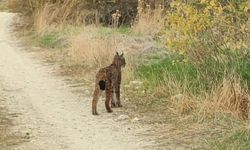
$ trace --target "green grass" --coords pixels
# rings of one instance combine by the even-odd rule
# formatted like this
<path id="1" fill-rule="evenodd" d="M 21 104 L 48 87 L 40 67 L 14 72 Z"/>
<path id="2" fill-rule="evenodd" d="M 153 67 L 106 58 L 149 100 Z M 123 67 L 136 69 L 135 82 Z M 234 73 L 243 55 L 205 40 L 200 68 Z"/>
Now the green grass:
<path id="1" fill-rule="evenodd" d="M 64 48 L 69 46 L 67 39 L 71 37 L 80 34 L 83 30 L 84 32 L 84 27 L 82 26 L 74 26 L 69 25 L 65 26 L 56 28 L 52 27 L 53 28 L 47 28 L 43 33 L 38 35 L 38 45 L 43 48 L 49 48 L 47 49 L 56 48 Z"/>
<path id="2" fill-rule="evenodd" d="M 38 39 L 38 43 L 40 47 L 50 49 L 56 48 L 60 48 L 67 47 L 68 44 L 66 40 L 61 37 L 59 33 L 55 32 L 45 32 L 45 33 L 39 36 Z"/>
<path id="3" fill-rule="evenodd" d="M 242 79 L 246 82 L 249 90 L 250 90 L 250 55 L 247 55 L 242 58 L 240 58 L 241 63 L 238 63 L 237 66 L 237 72 L 241 75 Z"/>
<path id="4" fill-rule="evenodd" d="M 130 27 L 126 27 L 122 26 L 116 29 L 111 28 L 107 27 L 100 27 L 98 31 L 98 33 L 101 35 L 105 35 L 103 36 L 118 34 L 128 35 L 132 34 L 132 29 Z"/>
<path id="5" fill-rule="evenodd" d="M 56 31 L 59 35 L 64 36 L 72 36 L 76 35 L 80 33 L 84 30 L 84 26 L 76 26 L 68 25 L 64 27 L 57 30 Z"/>
<path id="6" fill-rule="evenodd" d="M 242 58 L 238 55 L 232 54 L 228 54 L 227 58 L 231 59 L 226 59 L 222 61 L 217 59 L 213 57 L 208 58 L 201 63 L 198 64 L 190 61 L 185 61 L 184 57 L 177 54 L 173 54 L 165 58 L 155 61 L 149 64 L 143 64 L 138 67 L 136 71 L 137 76 L 143 80 L 147 88 L 151 88 L 159 86 L 167 86 L 168 82 L 173 80 L 178 83 L 181 83 L 183 87 L 182 88 L 187 90 L 193 94 L 198 94 L 202 92 L 211 90 L 213 86 L 221 83 L 224 78 L 230 78 L 235 71 L 238 75 L 242 77 L 244 83 L 248 83 L 249 87 L 250 77 L 250 61 L 249 57 Z"/>
<path id="7" fill-rule="evenodd" d="M 43 48 L 55 48 L 56 44 L 58 41 L 58 36 L 56 34 L 50 33 L 46 33 L 42 35 L 39 40 L 39 46 L 41 46 Z"/>
<path id="8" fill-rule="evenodd" d="M 190 81 L 189 84 L 190 87 L 199 88 L 199 73 L 197 69 L 194 65 L 189 62 L 185 62 L 183 61 L 183 57 L 179 56 L 168 56 L 166 58 L 154 63 L 147 65 L 140 65 L 137 70 L 137 75 L 145 81 L 146 85 L 146 86 L 151 87 L 157 86 L 167 83 L 170 78 L 173 79 L 173 78 L 179 82 Z"/>
<path id="9" fill-rule="evenodd" d="M 212 149 L 219 150 L 249 150 L 250 148 L 250 130 L 248 129 L 241 129 L 224 137 L 223 140 L 214 142 L 211 144 Z"/>

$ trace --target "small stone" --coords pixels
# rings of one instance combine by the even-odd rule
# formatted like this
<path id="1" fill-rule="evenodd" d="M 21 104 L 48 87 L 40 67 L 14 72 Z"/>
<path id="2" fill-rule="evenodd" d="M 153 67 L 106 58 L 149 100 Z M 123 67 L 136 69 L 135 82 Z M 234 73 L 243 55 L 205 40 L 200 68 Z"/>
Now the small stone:
<path id="1" fill-rule="evenodd" d="M 130 84 L 142 85 L 141 84 L 143 83 L 140 81 L 138 81 L 134 80 L 136 81 L 131 81 Z"/>
<path id="2" fill-rule="evenodd" d="M 85 95 L 89 95 L 90 93 L 90 91 L 89 90 L 85 90 L 84 93 Z"/>
<path id="3" fill-rule="evenodd" d="M 131 120 L 133 123 L 134 123 L 139 121 L 140 119 L 136 117 Z"/>
<path id="4" fill-rule="evenodd" d="M 129 116 L 127 115 L 120 115 L 117 120 L 119 121 L 124 120 L 130 119 L 129 118 Z"/>

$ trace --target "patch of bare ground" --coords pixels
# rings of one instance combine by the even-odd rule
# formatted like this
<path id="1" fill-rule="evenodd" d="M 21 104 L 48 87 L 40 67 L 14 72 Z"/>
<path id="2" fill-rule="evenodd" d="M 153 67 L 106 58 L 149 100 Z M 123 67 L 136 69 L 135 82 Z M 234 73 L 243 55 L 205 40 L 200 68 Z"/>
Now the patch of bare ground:
<path id="1" fill-rule="evenodd" d="M 15 118 L 19 116 L 19 114 L 9 112 L 5 104 L 7 99 L 2 96 L 0 92 L 1 97 L 0 100 L 0 149 L 3 150 L 9 150 L 14 148 L 18 145 L 29 141 L 30 137 L 29 133 L 24 133 L 17 131 L 15 132 L 11 129 L 16 126 L 15 122 Z"/>

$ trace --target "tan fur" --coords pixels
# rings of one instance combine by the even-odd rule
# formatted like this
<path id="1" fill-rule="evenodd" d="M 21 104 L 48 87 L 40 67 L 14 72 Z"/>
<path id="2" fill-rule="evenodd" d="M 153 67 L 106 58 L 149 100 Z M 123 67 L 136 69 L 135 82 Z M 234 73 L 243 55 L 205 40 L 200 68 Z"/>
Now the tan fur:
<path id="1" fill-rule="evenodd" d="M 112 109 L 110 107 L 110 102 L 112 99 L 111 106 L 114 107 L 122 107 L 120 100 L 120 94 L 121 74 L 121 68 L 126 66 L 125 57 L 124 59 L 123 54 L 119 55 L 117 52 L 116 54 L 111 65 L 104 68 L 101 68 L 98 72 L 96 76 L 96 81 L 95 88 L 93 96 L 92 107 L 92 114 L 94 115 L 98 115 L 97 108 L 97 104 L 99 97 L 101 91 L 104 90 L 106 95 L 105 105 L 107 112 L 111 113 L 112 111 Z M 117 101 L 114 100 L 114 93 L 115 91 L 116 99 Z M 103 88 L 103 85 L 105 85 L 105 89 L 101 89 Z"/>

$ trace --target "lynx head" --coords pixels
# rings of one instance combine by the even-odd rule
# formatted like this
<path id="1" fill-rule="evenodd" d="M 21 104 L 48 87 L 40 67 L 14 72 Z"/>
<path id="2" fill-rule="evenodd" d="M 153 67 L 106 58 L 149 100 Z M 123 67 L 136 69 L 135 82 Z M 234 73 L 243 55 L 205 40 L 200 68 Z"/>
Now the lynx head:
<path id="1" fill-rule="evenodd" d="M 116 52 L 116 56 L 115 54 L 113 61 L 113 64 L 117 65 L 119 67 L 125 67 L 126 63 L 123 53 L 122 53 L 120 56 L 118 52 Z"/>

